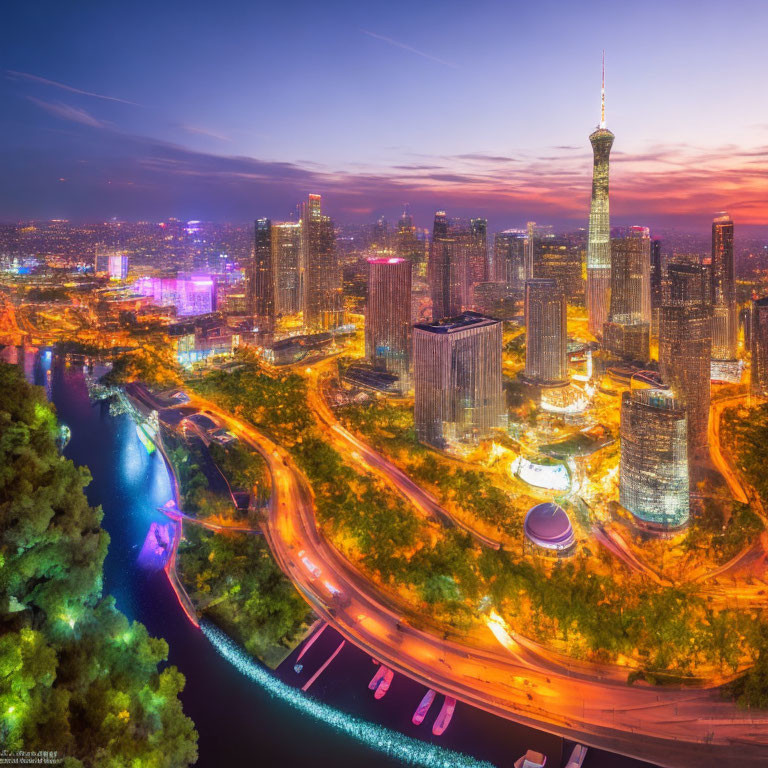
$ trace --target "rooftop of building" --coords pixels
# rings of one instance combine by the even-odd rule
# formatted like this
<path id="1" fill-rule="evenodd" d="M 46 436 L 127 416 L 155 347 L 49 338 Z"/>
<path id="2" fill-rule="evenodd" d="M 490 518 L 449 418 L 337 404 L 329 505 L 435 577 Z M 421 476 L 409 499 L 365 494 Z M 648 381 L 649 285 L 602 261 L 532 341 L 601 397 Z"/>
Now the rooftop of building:
<path id="1" fill-rule="evenodd" d="M 574 532 L 568 516 L 563 508 L 552 502 L 545 502 L 532 507 L 527 514 L 524 523 L 524 530 L 527 538 L 543 548 L 560 550 L 569 548 L 574 542 Z"/>
<path id="2" fill-rule="evenodd" d="M 408 261 L 404 258 L 400 257 L 371 257 L 366 260 L 370 264 L 399 264 Z"/>
<path id="3" fill-rule="evenodd" d="M 419 323 L 414 326 L 417 329 L 438 334 L 448 334 L 477 327 L 482 327 L 499 324 L 500 320 L 472 311 L 466 311 L 461 314 L 453 317 L 427 323 Z"/>

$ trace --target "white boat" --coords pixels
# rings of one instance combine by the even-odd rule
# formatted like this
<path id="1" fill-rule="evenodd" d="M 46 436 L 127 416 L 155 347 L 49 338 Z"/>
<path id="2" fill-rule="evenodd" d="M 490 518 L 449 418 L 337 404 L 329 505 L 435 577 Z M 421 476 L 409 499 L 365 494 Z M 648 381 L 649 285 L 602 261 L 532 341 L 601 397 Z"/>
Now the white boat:
<path id="1" fill-rule="evenodd" d="M 374 696 L 376 700 L 383 698 L 387 692 L 394 676 L 393 670 L 386 668 L 385 672 L 375 691 Z"/>
<path id="2" fill-rule="evenodd" d="M 432 704 L 436 696 L 436 693 L 433 689 L 429 689 L 423 697 L 412 718 L 413 724 L 418 725 L 422 723 Z"/>
<path id="3" fill-rule="evenodd" d="M 541 753 L 532 750 L 528 750 L 525 755 L 519 758 L 514 764 L 514 768 L 543 768 L 546 764 L 547 757 Z"/>
<path id="4" fill-rule="evenodd" d="M 456 699 L 447 695 L 442 707 L 433 725 L 432 731 L 433 735 L 439 736 L 446 730 L 452 718 L 456 704 Z"/>
<path id="5" fill-rule="evenodd" d="M 368 685 L 369 690 L 375 690 L 378 686 L 386 671 L 386 668 L 382 663 L 372 678 Z"/>
<path id="6" fill-rule="evenodd" d="M 564 768 L 581 768 L 587 753 L 587 747 L 578 744 L 573 747 L 569 760 Z"/>

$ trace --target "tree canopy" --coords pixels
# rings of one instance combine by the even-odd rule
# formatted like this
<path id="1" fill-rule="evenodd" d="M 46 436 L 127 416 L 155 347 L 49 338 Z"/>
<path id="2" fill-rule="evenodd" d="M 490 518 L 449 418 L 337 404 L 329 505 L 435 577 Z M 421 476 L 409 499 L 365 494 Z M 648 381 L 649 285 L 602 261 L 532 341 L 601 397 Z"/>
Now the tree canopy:
<path id="1" fill-rule="evenodd" d="M 83 490 L 90 480 L 89 472 L 60 456 L 56 444 L 57 419 L 41 388 L 28 386 L 18 368 L 0 362 L 0 732 L 5 750 L 56 751 L 68 768 L 143 765 L 161 768 L 188 766 L 197 759 L 196 734 L 192 721 L 184 715 L 178 697 L 185 680 L 175 667 L 158 668 L 167 659 L 168 647 L 164 640 L 151 638 L 142 624 L 128 621 L 116 608 L 113 598 L 102 596 L 102 568 L 110 537 L 101 527 L 102 510 L 89 506 Z"/>

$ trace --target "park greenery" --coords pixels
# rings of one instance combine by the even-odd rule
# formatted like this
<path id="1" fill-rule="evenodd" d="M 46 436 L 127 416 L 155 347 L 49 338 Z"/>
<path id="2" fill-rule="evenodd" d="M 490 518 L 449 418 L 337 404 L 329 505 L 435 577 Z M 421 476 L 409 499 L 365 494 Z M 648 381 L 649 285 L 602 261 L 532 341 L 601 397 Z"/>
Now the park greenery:
<path id="1" fill-rule="evenodd" d="M 253 520 L 254 533 L 212 532 L 189 522 L 183 524 L 184 535 L 178 550 L 177 571 L 197 610 L 269 666 L 275 668 L 299 641 L 312 616 L 310 609 L 278 567 Z M 204 455 L 206 450 L 233 488 L 255 491 L 258 504 L 268 500 L 269 478 L 262 456 L 237 442 L 222 446 L 212 443 L 207 448 L 198 437 L 184 440 L 175 430 L 165 429 L 163 440 L 179 484 L 182 508 L 186 514 L 204 521 L 214 520 L 221 524 L 243 524 L 229 494 L 211 490 L 204 468 L 217 471 Z"/>
<path id="2" fill-rule="evenodd" d="M 764 508 L 768 502 L 768 473 L 764 472 L 768 456 L 768 403 L 762 403 L 751 408 L 730 408 L 725 410 L 721 430 L 722 439 L 729 454 L 737 459 L 736 464 L 749 484 L 758 495 Z"/>
<path id="3" fill-rule="evenodd" d="M 42 389 L 27 385 L 18 367 L 0 363 L 0 732 L 3 749 L 56 752 L 67 768 L 141 766 L 172 768 L 190 765 L 197 759 L 196 734 L 192 721 L 184 715 L 178 698 L 185 680 L 175 667 L 163 667 L 169 650 L 164 640 L 151 638 L 142 624 L 130 621 L 116 609 L 113 598 L 102 595 L 102 568 L 109 540 L 101 525 L 101 510 L 88 505 L 83 489 L 90 480 L 88 471 L 61 457 L 56 446 L 57 421 Z"/>
<path id="4" fill-rule="evenodd" d="M 119 352 L 114 356 L 112 368 L 103 377 L 103 384 L 115 386 L 135 381 L 139 381 L 159 389 L 165 389 L 181 385 L 180 370 L 170 345 L 161 340 L 147 339 L 142 345 L 132 349 Z"/>
<path id="5" fill-rule="evenodd" d="M 264 539 L 255 533 L 214 533 L 198 526 L 184 524 L 184 537 L 178 552 L 177 570 L 182 582 L 200 613 L 218 626 L 271 668 L 276 668 L 301 639 L 312 618 L 311 610 L 276 564 Z"/>
<path id="6" fill-rule="evenodd" d="M 488 599 L 517 631 L 566 654 L 598 661 L 623 661 L 633 676 L 657 682 L 699 681 L 701 675 L 730 678 L 755 664 L 742 680 L 743 688 L 731 690 L 744 704 L 760 704 L 754 693 L 760 685 L 746 684 L 765 667 L 764 618 L 760 611 L 713 607 L 691 587 L 663 587 L 625 569 L 606 555 L 596 560 L 583 551 L 562 562 L 513 548 L 497 551 L 481 547 L 467 535 L 424 518 L 376 478 L 357 469 L 329 443 L 307 404 L 307 383 L 300 376 L 262 371 L 254 364 L 229 375 L 214 372 L 195 383 L 198 391 L 286 445 L 313 488 L 320 525 L 334 545 L 388 593 L 414 624 L 440 626 L 445 632 L 465 632 L 477 624 Z M 355 423 L 347 420 L 375 443 L 377 433 L 395 456 L 401 448 L 412 455 L 414 480 L 440 487 L 443 464 L 415 441 L 411 423 L 400 406 L 376 402 L 354 412 Z M 454 468 L 449 482 L 462 504 L 472 504 L 477 514 L 491 517 L 506 506 L 487 491 L 481 470 Z M 279 414 L 270 409 L 271 402 L 282 405 Z M 377 427 L 369 434 L 365 428 L 367 422 Z"/>
<path id="7" fill-rule="evenodd" d="M 354 432 L 361 434 L 379 451 L 392 458 L 417 482 L 433 491 L 443 505 L 459 517 L 468 517 L 477 522 L 492 536 L 499 533 L 519 534 L 521 522 L 519 511 L 520 503 L 513 504 L 507 494 L 497 485 L 489 472 L 451 459 L 426 447 L 417 440 L 414 425 L 412 408 L 406 405 L 392 403 L 381 399 L 371 401 L 364 406 L 350 405 L 338 409 L 337 416 Z"/>

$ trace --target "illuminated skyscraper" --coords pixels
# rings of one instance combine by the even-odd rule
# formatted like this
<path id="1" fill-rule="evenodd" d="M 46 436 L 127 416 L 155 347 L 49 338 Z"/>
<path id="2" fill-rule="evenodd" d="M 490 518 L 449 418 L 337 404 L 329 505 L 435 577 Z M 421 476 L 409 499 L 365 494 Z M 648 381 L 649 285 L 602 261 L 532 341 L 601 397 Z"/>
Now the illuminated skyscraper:
<path id="1" fill-rule="evenodd" d="M 620 436 L 621 446 L 619 484 L 621 505 L 631 512 L 642 526 L 650 529 L 663 530 L 679 528 L 687 523 L 689 518 L 689 479 L 686 412 L 682 405 L 668 389 L 635 387 L 633 381 L 633 387 L 622 395 Z"/>
<path id="2" fill-rule="evenodd" d="M 487 228 L 487 220 L 483 218 L 472 218 L 470 221 L 470 227 L 468 269 L 469 273 L 468 278 L 469 282 L 473 285 L 484 282 L 488 277 Z"/>
<path id="3" fill-rule="evenodd" d="M 273 331 L 275 326 L 275 278 L 271 236 L 273 231 L 270 219 L 263 218 L 255 220 L 253 253 L 248 278 L 247 294 L 250 314 L 253 320 L 254 327 L 262 331 L 269 332 Z"/>
<path id="4" fill-rule="evenodd" d="M 470 229 L 465 222 L 454 220 L 449 221 L 444 211 L 439 211 L 435 214 L 428 269 L 428 278 L 432 303 L 432 318 L 437 321 L 455 316 L 469 308 L 471 300 L 470 257 L 472 250 L 473 237 Z"/>
<path id="5" fill-rule="evenodd" d="M 460 314 L 468 305 L 468 298 L 465 294 L 465 284 L 466 263 L 463 257 L 463 249 L 455 238 L 444 236 L 433 239 L 430 252 L 428 276 L 432 301 L 432 316 L 435 321 Z"/>
<path id="6" fill-rule="evenodd" d="M 424 244 L 418 239 L 412 217 L 406 205 L 402 215 L 398 222 L 398 227 L 396 237 L 396 250 L 398 257 L 408 259 L 415 265 L 419 265 L 423 262 L 425 253 Z"/>
<path id="7" fill-rule="evenodd" d="M 768 396 L 768 296 L 752 301 L 752 307 L 750 329 L 751 363 L 751 390 L 753 394 L 760 396 Z"/>
<path id="8" fill-rule="evenodd" d="M 387 371 L 398 376 L 400 392 L 408 391 L 410 384 L 411 348 L 412 340 L 411 307 L 412 263 L 404 258 L 369 258 L 368 263 L 369 267 L 368 290 L 365 318 L 365 343 L 366 355 L 375 369 Z"/>
<path id="9" fill-rule="evenodd" d="M 688 421 L 688 454 L 692 456 L 695 449 L 706 445 L 710 403 L 710 366 L 712 338 L 711 310 L 706 304 L 688 299 L 681 299 L 674 302 L 665 303 L 660 310 L 659 353 L 660 370 L 665 381 L 685 407 Z"/>
<path id="10" fill-rule="evenodd" d="M 582 275 L 582 263 L 583 249 L 568 237 L 558 237 L 535 228 L 533 235 L 532 264 L 532 278 L 554 279 L 569 302 L 584 303 L 584 283 Z"/>
<path id="11" fill-rule="evenodd" d="M 505 425 L 506 411 L 502 386 L 502 323 L 474 312 L 466 312 L 458 316 L 444 321 L 414 325 L 413 335 L 414 351 L 415 426 L 419 440 L 440 448 L 453 441 L 475 441 L 488 437 L 492 429 Z"/>
<path id="12" fill-rule="evenodd" d="M 321 213 L 321 195 L 310 194 L 307 202 L 302 204 L 301 219 L 302 280 L 304 324 L 307 329 L 313 331 L 321 331 L 333 329 L 343 323 L 342 283 L 336 248 L 333 224 L 329 218 Z"/>
<path id="13" fill-rule="evenodd" d="M 649 230 L 644 227 L 631 227 L 627 236 L 613 239 L 611 243 L 611 284 L 609 320 L 604 327 L 604 347 L 620 357 L 641 361 L 649 360 L 649 344 L 651 315 L 650 270 L 651 244 Z"/>
<path id="14" fill-rule="evenodd" d="M 714 219 L 712 226 L 711 297 L 713 317 L 712 359 L 719 361 L 735 360 L 737 355 L 738 319 L 736 308 L 734 253 L 733 246 L 734 224 L 726 213 Z"/>
<path id="15" fill-rule="evenodd" d="M 123 281 L 127 279 L 129 268 L 129 256 L 123 253 L 114 253 L 109 255 L 108 260 L 108 271 L 110 279 L 114 280 Z"/>
<path id="16" fill-rule="evenodd" d="M 661 240 L 655 238 L 651 240 L 650 273 L 651 315 L 651 334 L 654 338 L 658 338 L 659 309 L 663 302 L 664 267 L 663 263 L 661 247 Z"/>
<path id="17" fill-rule="evenodd" d="M 686 263 L 671 263 L 668 268 L 667 291 L 667 303 L 678 305 L 707 305 L 709 301 L 709 287 L 707 281 L 707 274 L 701 265 Z"/>
<path id="18" fill-rule="evenodd" d="M 601 119 L 599 127 L 589 137 L 594 154 L 592 190 L 587 251 L 587 285 L 586 298 L 589 331 L 599 337 L 608 318 L 610 286 L 611 260 L 609 202 L 609 157 L 615 134 L 605 128 L 605 95 L 604 60 L 601 96 Z"/>
<path id="19" fill-rule="evenodd" d="M 297 222 L 280 222 L 272 224 L 271 235 L 272 258 L 274 277 L 274 296 L 276 315 L 282 315 L 295 314 L 301 310 L 301 292 L 300 273 L 301 251 L 301 225 Z"/>
<path id="20" fill-rule="evenodd" d="M 494 257 L 495 279 L 504 283 L 508 291 L 520 291 L 524 288 L 525 276 L 526 231 L 511 229 L 496 234 L 494 238 Z"/>
<path id="21" fill-rule="evenodd" d="M 567 357 L 566 302 L 564 294 L 554 279 L 532 279 L 526 281 L 525 305 L 526 351 L 525 377 L 532 382 L 545 386 L 559 386 L 567 383 Z"/>

